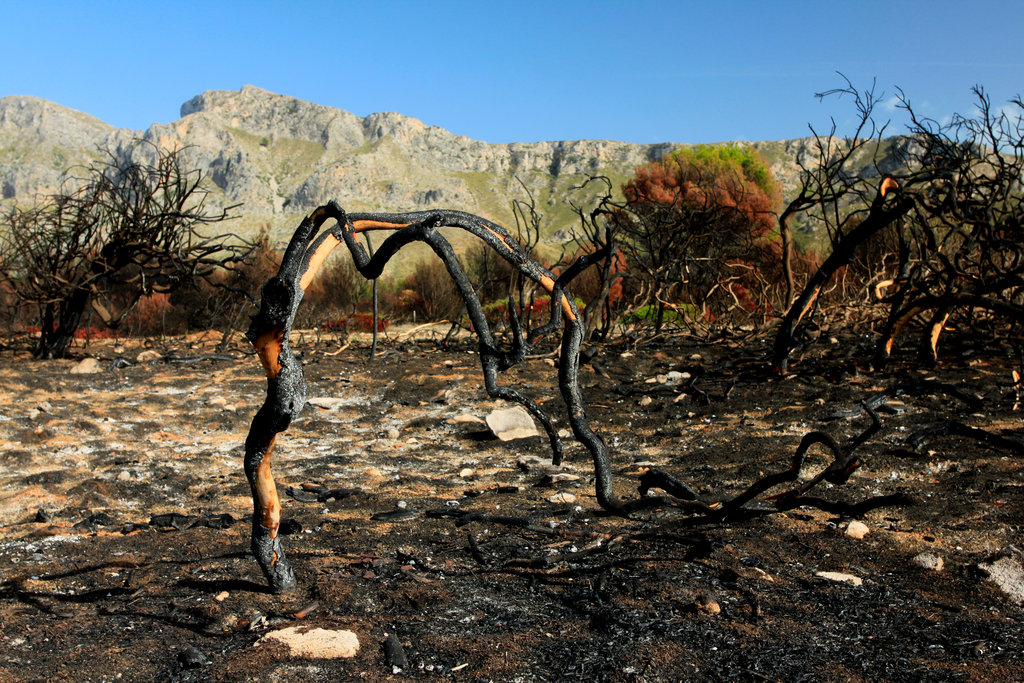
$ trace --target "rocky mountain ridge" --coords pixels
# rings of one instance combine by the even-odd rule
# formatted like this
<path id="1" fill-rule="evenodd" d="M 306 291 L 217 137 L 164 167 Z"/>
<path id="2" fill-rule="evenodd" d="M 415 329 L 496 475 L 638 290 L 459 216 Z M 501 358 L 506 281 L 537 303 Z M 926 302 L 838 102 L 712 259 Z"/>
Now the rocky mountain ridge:
<path id="1" fill-rule="evenodd" d="M 212 90 L 183 103 L 178 121 L 154 124 L 144 131 L 119 129 L 90 116 L 32 96 L 0 97 L 0 198 L 21 203 L 58 189 L 64 172 L 95 159 L 106 149 L 129 153 L 133 139 L 141 138 L 165 147 L 185 147 L 189 165 L 202 170 L 212 182 L 214 203 L 242 204 L 235 230 L 247 235 L 268 226 L 276 237 L 289 233 L 303 214 L 333 198 L 350 210 L 400 211 L 442 207 L 470 211 L 508 225 L 515 224 L 510 201 L 532 194 L 545 220 L 546 237 L 572 226 L 576 220 L 567 199 L 587 204 L 577 187 L 591 175 L 607 175 L 617 187 L 635 168 L 675 147 L 680 143 L 639 144 L 602 140 L 487 144 L 390 111 L 362 116 L 244 85 L 240 91 Z M 785 188 L 794 184 L 798 171 L 796 159 L 809 152 L 809 139 L 751 143 L 763 153 Z"/>

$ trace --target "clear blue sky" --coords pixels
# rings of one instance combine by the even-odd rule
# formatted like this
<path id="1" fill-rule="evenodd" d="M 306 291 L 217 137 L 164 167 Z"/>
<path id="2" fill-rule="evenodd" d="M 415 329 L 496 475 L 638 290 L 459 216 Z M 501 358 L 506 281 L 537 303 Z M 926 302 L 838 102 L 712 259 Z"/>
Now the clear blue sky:
<path id="1" fill-rule="evenodd" d="M 809 123 L 824 130 L 833 116 L 841 126 L 853 112 L 848 102 L 815 99 L 814 94 L 841 84 L 836 71 L 865 87 L 876 77 L 879 89 L 891 95 L 900 85 L 920 113 L 938 119 L 972 110 L 971 85 L 982 84 L 997 105 L 1024 91 L 1024 1 L 947 1 L 687 2 L 633 0 L 629 2 L 493 2 L 298 2 L 35 2 L 0 0 L 0 95 L 34 95 L 88 113 L 117 126 L 137 129 L 177 119 L 181 103 L 208 89 L 238 89 L 245 83 L 363 115 L 379 111 L 395 111 L 476 139 L 499 142 L 596 138 L 639 142 L 779 139 L 807 135 Z"/>

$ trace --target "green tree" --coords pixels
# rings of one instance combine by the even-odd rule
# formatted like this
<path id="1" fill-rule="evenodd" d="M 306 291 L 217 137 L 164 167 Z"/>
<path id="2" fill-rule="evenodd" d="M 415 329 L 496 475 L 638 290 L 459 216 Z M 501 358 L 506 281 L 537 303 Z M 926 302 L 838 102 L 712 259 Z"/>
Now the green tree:
<path id="1" fill-rule="evenodd" d="M 660 329 L 667 310 L 682 305 L 689 311 L 697 310 L 705 319 L 735 312 L 762 311 L 767 304 L 766 289 L 779 263 L 779 248 L 773 233 L 780 191 L 764 159 L 751 147 L 728 145 L 701 145 L 674 151 L 636 170 L 634 176 L 622 186 L 625 203 L 615 215 L 620 233 L 632 248 L 632 269 L 637 280 L 635 304 L 639 307 L 656 306 L 655 328 Z"/>

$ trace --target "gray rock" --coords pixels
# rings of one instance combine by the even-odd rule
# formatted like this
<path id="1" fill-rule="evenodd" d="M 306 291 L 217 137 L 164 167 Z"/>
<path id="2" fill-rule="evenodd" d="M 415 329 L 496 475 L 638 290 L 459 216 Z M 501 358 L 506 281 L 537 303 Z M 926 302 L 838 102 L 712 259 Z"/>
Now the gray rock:
<path id="1" fill-rule="evenodd" d="M 941 571 L 944 566 L 943 558 L 933 553 L 920 553 L 912 558 L 912 562 L 917 566 L 923 569 L 934 571 Z"/>
<path id="2" fill-rule="evenodd" d="M 987 573 L 988 579 L 994 583 L 1014 602 L 1018 604 L 1024 604 L 1024 556 L 1015 548 L 1011 546 L 989 561 L 980 564 L 979 567 Z"/>
<path id="3" fill-rule="evenodd" d="M 409 663 L 403 647 L 399 639 L 395 633 L 389 633 L 383 644 L 383 649 L 385 661 L 395 674 L 409 668 Z"/>
<path id="4" fill-rule="evenodd" d="M 178 662 L 183 668 L 188 669 L 197 668 L 203 666 L 208 663 L 206 655 L 194 646 L 190 646 L 179 652 L 177 656 Z"/>

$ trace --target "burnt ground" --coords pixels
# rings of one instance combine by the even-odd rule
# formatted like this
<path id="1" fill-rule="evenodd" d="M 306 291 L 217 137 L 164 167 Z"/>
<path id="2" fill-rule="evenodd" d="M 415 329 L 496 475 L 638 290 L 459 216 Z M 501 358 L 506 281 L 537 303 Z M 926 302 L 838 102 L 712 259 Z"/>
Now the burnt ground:
<path id="1" fill-rule="evenodd" d="M 266 384 L 252 355 L 170 363 L 211 349 L 179 339 L 155 345 L 163 359 L 114 368 L 115 357 L 135 358 L 141 347 L 95 343 L 74 353 L 101 358 L 101 373 L 69 374 L 75 361 L 34 362 L 8 348 L 0 375 L 0 680 L 249 680 L 669 681 L 684 680 L 1024 680 L 1024 609 L 991 579 L 991 562 L 1018 568 L 1022 518 L 1021 417 L 1005 357 L 970 348 L 949 349 L 940 367 L 921 371 L 899 359 L 884 373 L 857 370 L 864 340 L 850 337 L 822 345 L 828 356 L 801 360 L 786 379 L 764 371 L 765 341 L 605 348 L 581 376 L 593 423 L 613 447 L 618 493 L 634 498 L 640 473 L 655 465 L 686 481 L 707 501 L 732 497 L 766 474 L 785 469 L 804 433 L 821 429 L 847 444 L 871 423 L 858 402 L 886 393 L 891 400 L 878 408 L 885 426 L 858 450 L 864 464 L 845 485 L 814 489 L 822 499 L 852 502 L 901 492 L 913 497 L 913 505 L 875 509 L 862 516 L 870 532 L 860 540 L 847 534 L 848 518 L 808 506 L 777 513 L 763 497 L 748 506 L 761 513 L 711 524 L 684 507 L 661 506 L 625 519 L 604 515 L 595 502 L 587 453 L 569 439 L 565 467 L 548 467 L 546 440 L 537 437 L 502 443 L 464 415 L 482 418 L 501 403 L 487 399 L 470 345 L 443 352 L 430 342 L 404 343 L 369 364 L 366 349 L 300 341 L 311 397 L 337 399 L 310 406 L 281 438 L 273 462 L 290 534 L 285 541 L 301 586 L 292 595 L 270 595 L 247 547 L 251 501 L 242 470 L 242 443 Z M 362 644 L 351 659 L 294 658 L 283 646 L 253 645 L 265 632 L 293 624 L 352 630 Z M 558 412 L 552 356 L 538 356 L 504 377 Z M 385 658 L 382 643 L 395 633 L 409 663 L 399 672 Z M 862 579 L 860 586 L 818 575 L 835 571 Z M 921 554 L 943 560 L 941 571 L 918 566 Z M 820 470 L 828 460 L 816 447 L 809 459 Z M 466 513 L 493 515 L 467 522 Z"/>

